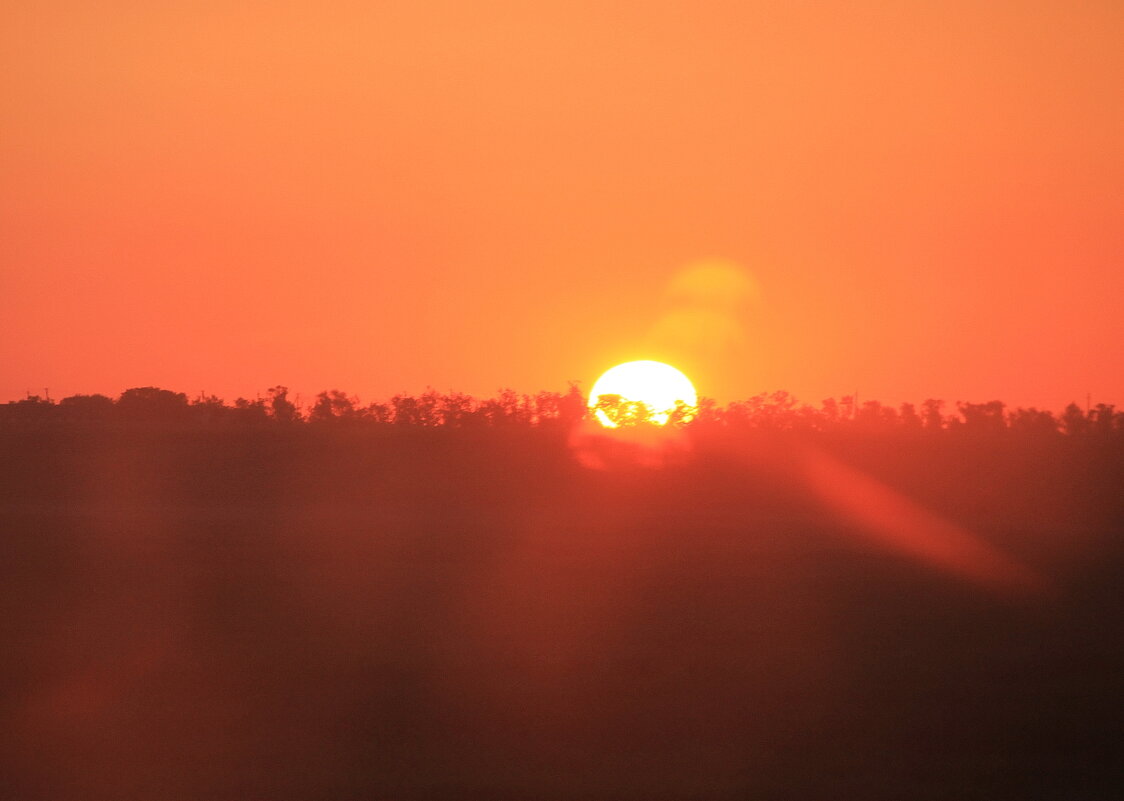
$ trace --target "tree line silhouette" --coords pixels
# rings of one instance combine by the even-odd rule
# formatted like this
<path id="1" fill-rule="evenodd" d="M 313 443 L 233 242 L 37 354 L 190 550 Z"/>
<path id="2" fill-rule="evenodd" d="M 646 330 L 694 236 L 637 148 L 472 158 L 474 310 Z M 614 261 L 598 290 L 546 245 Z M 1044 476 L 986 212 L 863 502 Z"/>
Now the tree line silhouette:
<path id="1" fill-rule="evenodd" d="M 385 401 L 362 403 L 359 398 L 337 389 L 322 391 L 306 406 L 282 384 L 269 389 L 265 397 L 237 398 L 232 404 L 206 392 L 190 399 L 187 394 L 150 386 L 127 389 L 114 399 L 102 394 L 76 394 L 57 401 L 38 395 L 0 405 L 0 426 L 11 428 L 70 423 L 122 423 L 199 426 L 250 425 L 341 425 L 476 428 L 504 426 L 563 427 L 574 425 L 591 414 L 581 389 L 573 381 L 566 392 L 544 391 L 526 395 L 505 388 L 492 398 L 479 399 L 461 392 L 440 392 L 430 389 L 418 395 L 397 394 Z M 947 403 L 934 399 L 892 406 L 873 400 L 858 404 L 852 396 L 825 399 L 817 406 L 802 403 L 788 392 L 778 391 L 720 405 L 715 400 L 703 397 L 695 408 L 679 404 L 670 417 L 670 425 L 772 431 L 937 432 L 1124 437 L 1124 412 L 1102 403 L 1083 409 L 1073 402 L 1059 414 L 1036 408 L 1010 407 L 1000 401 Z M 652 411 L 644 404 L 605 394 L 595 408 L 623 427 L 650 425 Z"/>
<path id="2" fill-rule="evenodd" d="M 1122 633 L 1124 415 L 1108 405 L 1053 413 L 995 402 L 889 406 L 842 397 L 810 407 L 784 392 L 679 410 L 682 437 L 643 430 L 650 409 L 608 396 L 600 404 L 633 432 L 603 439 L 579 387 L 530 395 L 504 390 L 489 398 L 430 391 L 368 403 L 335 389 L 302 400 L 278 385 L 257 398 L 232 401 L 142 386 L 111 396 L 31 397 L 0 407 L 0 604 L 12 624 L 0 642 L 0 678 L 11 699 L 13 798 L 391 797 L 412 800 L 588 797 L 595 782 L 610 796 L 672 798 L 658 787 L 697 762 L 698 787 L 726 774 L 730 792 L 684 798 L 840 796 L 837 777 L 806 769 L 810 761 L 867 774 L 842 797 L 1017 798 L 1070 795 L 1079 772 L 1085 798 L 1114 798 Z M 1061 597 L 1006 599 L 901 547 L 934 528 L 966 534 L 1056 583 Z M 518 758 L 568 774 L 575 763 L 594 778 L 555 794 L 536 794 L 537 766 L 525 785 L 502 792 L 514 748 Z"/>

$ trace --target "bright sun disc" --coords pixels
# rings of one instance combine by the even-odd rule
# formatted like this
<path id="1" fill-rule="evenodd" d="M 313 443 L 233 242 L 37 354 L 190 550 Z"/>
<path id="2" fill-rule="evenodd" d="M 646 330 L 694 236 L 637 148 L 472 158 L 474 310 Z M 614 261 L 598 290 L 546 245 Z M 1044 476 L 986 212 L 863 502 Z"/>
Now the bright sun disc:
<path id="1" fill-rule="evenodd" d="M 648 412 L 647 420 L 658 425 L 665 425 L 680 402 L 691 408 L 681 419 L 690 419 L 698 402 L 696 392 L 690 380 L 679 370 L 669 365 L 657 361 L 643 360 L 620 364 L 606 371 L 597 381 L 591 390 L 588 403 L 596 418 L 604 427 L 615 428 L 621 424 L 597 406 L 603 396 L 619 396 L 622 402 L 645 404 Z"/>

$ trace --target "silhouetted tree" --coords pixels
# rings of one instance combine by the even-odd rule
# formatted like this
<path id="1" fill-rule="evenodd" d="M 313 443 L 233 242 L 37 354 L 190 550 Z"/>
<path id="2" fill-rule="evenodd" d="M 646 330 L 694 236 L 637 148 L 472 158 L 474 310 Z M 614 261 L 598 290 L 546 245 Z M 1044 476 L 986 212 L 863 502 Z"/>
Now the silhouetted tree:
<path id="1" fill-rule="evenodd" d="M 527 396 L 521 396 L 511 389 L 502 389 L 496 397 L 481 402 L 479 409 L 481 416 L 489 425 L 529 424 L 534 416 L 534 410 L 533 401 Z"/>
<path id="2" fill-rule="evenodd" d="M 212 395 L 202 395 L 191 402 L 190 409 L 192 418 L 204 426 L 226 418 L 230 410 L 219 397 Z"/>
<path id="3" fill-rule="evenodd" d="M 125 419 L 136 422 L 165 423 L 183 422 L 187 417 L 188 403 L 186 394 L 171 391 L 149 386 L 129 389 L 123 392 L 115 404 L 118 414 Z"/>
<path id="4" fill-rule="evenodd" d="M 1061 419 L 1062 430 L 1068 435 L 1073 436 L 1078 436 L 1086 434 L 1089 430 L 1089 422 L 1085 415 L 1077 404 L 1071 402 L 1066 406 Z"/>
<path id="5" fill-rule="evenodd" d="M 672 426 L 680 426 L 689 423 L 697 413 L 697 407 L 693 407 L 681 400 L 677 400 L 674 408 L 670 413 L 668 418 L 667 425 Z"/>
<path id="6" fill-rule="evenodd" d="M 616 426 L 621 427 L 632 427 L 645 424 L 650 422 L 652 411 L 648 405 L 639 401 L 628 401 L 618 394 L 601 394 L 598 398 L 594 408 L 595 412 L 603 414 L 606 419 Z"/>
<path id="7" fill-rule="evenodd" d="M 865 401 L 856 416 L 856 422 L 868 430 L 892 427 L 897 421 L 897 413 L 893 407 L 883 406 L 879 401 Z"/>
<path id="8" fill-rule="evenodd" d="M 347 421 L 354 421 L 361 418 L 356 408 L 357 399 L 348 396 L 342 391 L 334 389 L 320 392 L 315 403 L 309 413 L 309 421 L 315 423 Z"/>
<path id="9" fill-rule="evenodd" d="M 236 399 L 234 407 L 231 411 L 231 418 L 239 423 L 251 425 L 262 424 L 268 421 L 268 414 L 264 399 L 249 400 L 240 397 Z"/>
<path id="10" fill-rule="evenodd" d="M 560 393 L 547 391 L 540 391 L 532 397 L 533 409 L 533 422 L 538 425 L 551 424 L 558 420 L 563 397 Z"/>
<path id="11" fill-rule="evenodd" d="M 587 405 L 586 400 L 577 382 L 571 381 L 565 394 L 559 402 L 559 421 L 564 425 L 571 425 L 575 424 L 584 418 L 587 412 Z"/>
<path id="12" fill-rule="evenodd" d="M 777 391 L 768 395 L 760 409 L 769 427 L 780 430 L 791 428 L 794 421 L 794 412 L 797 406 L 797 399 L 786 391 Z"/>
<path id="13" fill-rule="evenodd" d="M 477 420 L 475 400 L 469 395 L 458 392 L 453 392 L 437 396 L 435 412 L 442 425 L 458 428 L 473 424 Z"/>
<path id="14" fill-rule="evenodd" d="M 362 409 L 359 412 L 362 419 L 371 423 L 378 424 L 385 424 L 391 422 L 393 414 L 391 408 L 388 404 L 376 402 L 372 402 Z"/>
<path id="15" fill-rule="evenodd" d="M 840 418 L 840 407 L 834 397 L 825 399 L 821 403 L 821 416 L 827 424 L 835 424 Z"/>
<path id="16" fill-rule="evenodd" d="M 3 418 L 13 424 L 20 425 L 42 424 L 47 422 L 56 410 L 54 402 L 36 395 L 30 395 L 24 399 L 7 403 L 3 408 Z"/>
<path id="17" fill-rule="evenodd" d="M 85 395 L 80 394 L 63 398 L 59 403 L 59 411 L 64 419 L 83 422 L 108 420 L 112 416 L 114 404 L 113 400 L 107 396 L 99 394 Z"/>
<path id="18" fill-rule="evenodd" d="M 510 388 L 500 389 L 498 396 L 481 403 L 481 409 L 486 419 L 493 424 L 526 424 L 531 422 L 533 417 L 533 403 L 528 396 L 520 395 Z"/>
<path id="19" fill-rule="evenodd" d="M 428 426 L 437 426 L 441 422 L 437 412 L 438 406 L 436 394 L 428 393 L 421 396 L 396 395 L 391 400 L 391 406 L 393 410 L 393 422 L 397 425 Z"/>
<path id="20" fill-rule="evenodd" d="M 908 430 L 917 430 L 921 429 L 923 422 L 913 403 L 903 402 L 900 407 L 898 418 L 902 427 Z"/>
<path id="21" fill-rule="evenodd" d="M 728 403 L 724 408 L 720 408 L 714 403 L 713 412 L 715 420 L 728 426 L 739 427 L 751 427 L 758 421 L 759 401 L 760 396 Z"/>
<path id="22" fill-rule="evenodd" d="M 426 426 L 433 427 L 442 425 L 443 421 L 440 410 L 442 403 L 441 396 L 430 387 L 417 398 L 417 410 L 420 417 L 421 424 Z"/>
<path id="23" fill-rule="evenodd" d="M 705 397 L 699 397 L 696 409 L 696 415 L 693 422 L 700 425 L 713 425 L 725 422 L 725 416 L 713 398 Z"/>
<path id="24" fill-rule="evenodd" d="M 1100 403 L 1091 409 L 1088 416 L 1090 425 L 1090 430 L 1095 434 L 1099 436 L 1108 436 L 1113 432 L 1115 415 L 1114 412 L 1114 405 Z"/>
<path id="25" fill-rule="evenodd" d="M 1012 432 L 1023 434 L 1032 434 L 1041 435 L 1058 433 L 1058 422 L 1050 411 L 1042 411 L 1033 408 L 1019 408 L 1010 412 L 1007 417 L 1008 426 Z"/>
<path id="26" fill-rule="evenodd" d="M 958 402 L 957 407 L 960 414 L 963 419 L 959 424 L 971 431 L 983 433 L 994 433 L 1003 431 L 1006 427 L 1004 412 L 1005 405 L 999 401 L 991 401 L 984 403 Z"/>
<path id="27" fill-rule="evenodd" d="M 285 424 L 299 422 L 302 418 L 300 411 L 294 402 L 288 399 L 288 388 L 279 384 L 269 389 L 270 400 L 269 402 L 272 419 Z"/>
<path id="28" fill-rule="evenodd" d="M 926 399 L 922 404 L 922 418 L 925 429 L 932 431 L 941 430 L 944 426 L 944 419 L 942 413 L 942 409 L 945 401 L 936 399 Z"/>

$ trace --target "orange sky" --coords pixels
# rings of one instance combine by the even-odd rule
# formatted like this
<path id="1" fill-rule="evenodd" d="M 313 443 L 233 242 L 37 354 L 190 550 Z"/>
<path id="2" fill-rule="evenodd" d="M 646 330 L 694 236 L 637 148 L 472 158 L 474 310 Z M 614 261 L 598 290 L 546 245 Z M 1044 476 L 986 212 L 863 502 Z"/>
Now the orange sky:
<path id="1" fill-rule="evenodd" d="M 372 399 L 431 386 L 488 395 L 498 388 L 557 389 L 632 357 L 673 359 L 708 394 L 723 401 L 783 388 L 810 402 L 853 392 L 891 402 L 937 397 L 1059 407 L 1071 399 L 1124 403 L 1124 4 L 1113 2 L 740 2 L 690 3 L 468 2 L 52 3 L 9 3 L 0 41 L 0 401 L 50 387 L 52 396 L 153 385 L 232 398 L 284 383 L 305 395 L 336 387 Z M 714 256 L 740 266 L 752 287 L 738 303 L 715 299 L 728 325 L 721 334 L 669 338 L 662 322 L 683 300 L 667 287 L 686 266 Z"/>

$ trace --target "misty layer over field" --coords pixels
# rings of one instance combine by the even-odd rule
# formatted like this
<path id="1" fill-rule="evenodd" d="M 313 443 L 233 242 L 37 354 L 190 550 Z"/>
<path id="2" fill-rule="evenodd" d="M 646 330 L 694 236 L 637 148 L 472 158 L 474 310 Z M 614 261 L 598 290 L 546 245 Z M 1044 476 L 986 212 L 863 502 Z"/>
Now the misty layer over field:
<path id="1" fill-rule="evenodd" d="M 1118 434 L 994 431 L 771 431 L 688 425 L 661 466 L 637 466 L 626 446 L 591 470 L 576 449 L 573 424 L 467 428 L 373 425 L 208 426 L 108 420 L 0 427 L 0 585 L 4 795 L 26 801 L 96 799 L 881 799 L 1108 798 L 1119 779 L 1124 453 Z M 959 556 L 939 547 L 956 536 L 966 545 Z"/>

